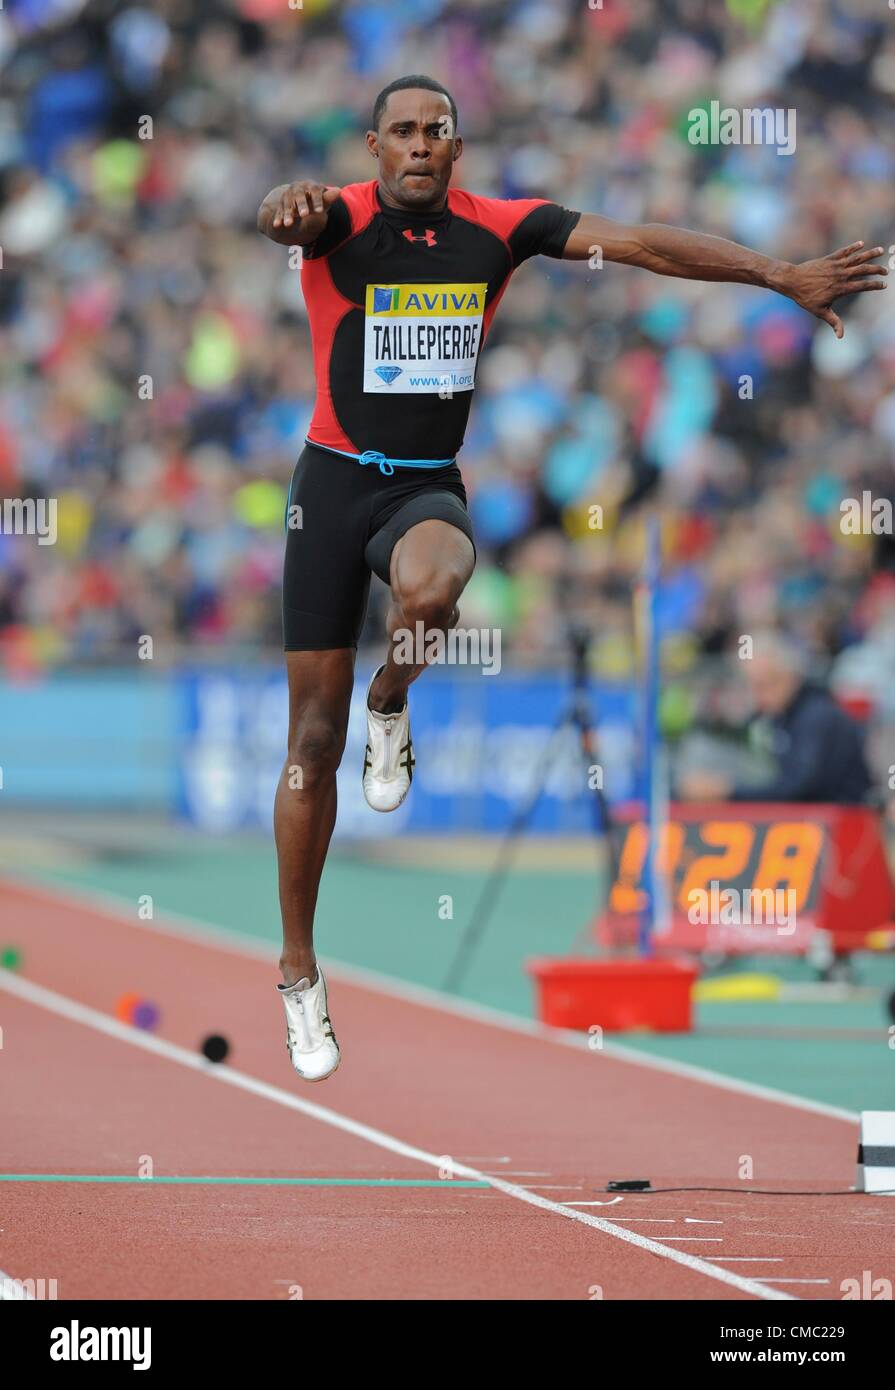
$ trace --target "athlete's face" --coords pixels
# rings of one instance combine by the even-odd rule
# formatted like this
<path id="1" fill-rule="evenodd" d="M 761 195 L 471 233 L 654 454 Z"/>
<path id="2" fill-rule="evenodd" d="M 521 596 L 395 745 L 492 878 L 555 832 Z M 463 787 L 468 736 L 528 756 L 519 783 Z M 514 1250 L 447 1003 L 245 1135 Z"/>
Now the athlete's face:
<path id="1" fill-rule="evenodd" d="M 367 132 L 367 146 L 379 162 L 379 183 L 384 201 L 392 206 L 423 210 L 442 206 L 446 197 L 453 164 L 462 151 L 462 140 L 454 134 L 450 103 L 443 94 L 422 89 L 408 89 L 390 93 L 377 130 Z"/>

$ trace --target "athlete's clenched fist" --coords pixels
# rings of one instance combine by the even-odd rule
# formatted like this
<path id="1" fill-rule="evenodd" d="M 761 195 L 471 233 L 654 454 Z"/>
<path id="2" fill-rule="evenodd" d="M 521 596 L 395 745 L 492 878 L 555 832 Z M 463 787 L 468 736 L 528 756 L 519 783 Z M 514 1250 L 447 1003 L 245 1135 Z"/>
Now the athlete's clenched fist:
<path id="1" fill-rule="evenodd" d="M 341 188 L 305 180 L 300 180 L 276 188 L 267 195 L 258 212 L 258 229 L 273 240 L 287 244 L 307 245 L 317 239 L 325 227 L 328 209 L 341 193 Z"/>

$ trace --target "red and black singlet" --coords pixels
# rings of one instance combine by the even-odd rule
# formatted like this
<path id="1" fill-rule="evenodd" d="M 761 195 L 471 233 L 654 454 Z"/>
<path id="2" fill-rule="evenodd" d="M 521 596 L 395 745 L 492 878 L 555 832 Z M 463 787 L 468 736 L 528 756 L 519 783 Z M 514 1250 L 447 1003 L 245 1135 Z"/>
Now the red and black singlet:
<path id="1" fill-rule="evenodd" d="M 303 252 L 302 286 L 311 326 L 317 393 L 308 439 L 323 446 L 352 453 L 376 450 L 391 458 L 452 458 L 463 442 L 480 349 L 509 278 L 521 263 L 537 253 L 559 258 L 580 215 L 546 200 L 497 200 L 449 189 L 446 207 L 440 213 L 410 212 L 383 205 L 375 180 L 344 187 L 329 211 L 324 233 Z"/>

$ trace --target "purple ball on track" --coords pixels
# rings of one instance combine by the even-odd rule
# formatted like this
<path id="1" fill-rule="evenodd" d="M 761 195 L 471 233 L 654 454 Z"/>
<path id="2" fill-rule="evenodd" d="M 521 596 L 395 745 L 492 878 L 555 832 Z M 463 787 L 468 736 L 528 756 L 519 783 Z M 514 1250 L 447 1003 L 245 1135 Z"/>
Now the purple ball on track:
<path id="1" fill-rule="evenodd" d="M 160 1018 L 160 1012 L 157 1006 L 149 1001 L 141 1001 L 133 1010 L 133 1026 L 146 1030 L 151 1030 L 155 1028 Z"/>

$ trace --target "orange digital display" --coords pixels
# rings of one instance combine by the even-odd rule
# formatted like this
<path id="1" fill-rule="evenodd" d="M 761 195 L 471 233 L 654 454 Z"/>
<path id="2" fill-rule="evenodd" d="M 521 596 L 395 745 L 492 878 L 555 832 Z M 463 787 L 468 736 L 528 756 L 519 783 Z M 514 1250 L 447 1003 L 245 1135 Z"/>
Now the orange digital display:
<path id="1" fill-rule="evenodd" d="M 794 908 L 800 913 L 813 907 L 817 897 L 822 854 L 826 836 L 823 826 L 814 822 L 763 822 L 715 818 L 699 822 L 668 821 L 662 828 L 657 854 L 657 870 L 670 886 L 669 896 L 677 910 L 686 914 L 694 891 L 707 891 L 714 882 L 723 889 L 788 890 L 795 894 Z M 609 902 L 609 911 L 623 915 L 640 912 L 646 905 L 643 880 L 648 840 L 646 824 L 639 820 L 627 826 Z"/>
<path id="2" fill-rule="evenodd" d="M 796 893 L 796 910 L 801 911 L 810 906 L 813 900 L 825 835 L 823 828 L 814 822 L 772 822 L 765 827 L 761 857 L 755 873 L 753 888 L 784 888 Z"/>

